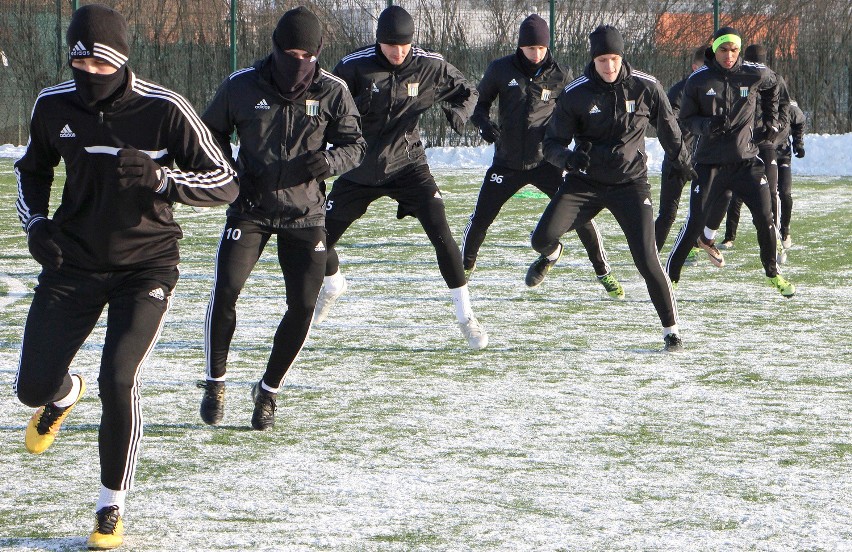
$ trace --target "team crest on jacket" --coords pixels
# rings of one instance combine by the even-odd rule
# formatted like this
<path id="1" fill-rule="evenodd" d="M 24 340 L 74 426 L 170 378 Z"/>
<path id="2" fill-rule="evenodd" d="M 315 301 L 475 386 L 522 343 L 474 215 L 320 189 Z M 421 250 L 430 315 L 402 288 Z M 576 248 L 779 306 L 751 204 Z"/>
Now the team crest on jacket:
<path id="1" fill-rule="evenodd" d="M 625 108 L 627 113 L 634 113 L 636 110 L 635 100 L 625 100 Z"/>
<path id="2" fill-rule="evenodd" d="M 416 82 L 412 83 L 407 83 L 407 88 L 408 96 L 411 97 L 417 97 L 419 94 L 419 82 Z"/>
<path id="3" fill-rule="evenodd" d="M 305 103 L 306 109 L 306 115 L 311 116 L 319 116 L 319 100 L 312 100 L 308 99 Z"/>
<path id="4" fill-rule="evenodd" d="M 739 88 L 740 92 L 740 96 L 744 98 L 749 96 L 749 88 L 747 87 L 741 87 Z"/>
<path id="5" fill-rule="evenodd" d="M 713 88 L 710 88 L 706 93 L 707 96 L 713 96 L 717 95 L 717 94 Z"/>
<path id="6" fill-rule="evenodd" d="M 552 91 L 548 89 L 542 89 L 541 96 L 541 100 L 543 101 L 547 101 L 551 98 Z"/>

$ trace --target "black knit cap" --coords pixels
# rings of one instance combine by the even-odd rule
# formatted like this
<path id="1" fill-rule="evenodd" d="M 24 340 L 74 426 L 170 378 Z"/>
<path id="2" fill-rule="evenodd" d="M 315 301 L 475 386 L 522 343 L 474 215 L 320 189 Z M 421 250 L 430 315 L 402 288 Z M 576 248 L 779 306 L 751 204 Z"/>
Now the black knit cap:
<path id="1" fill-rule="evenodd" d="M 763 64 L 767 63 L 767 52 L 766 48 L 762 45 L 758 44 L 752 44 L 747 47 L 744 52 L 744 58 L 746 61 L 755 62 Z"/>
<path id="2" fill-rule="evenodd" d="M 128 26 L 126 20 L 118 11 L 100 4 L 88 4 L 77 9 L 72 16 L 66 36 L 70 60 L 93 57 L 107 62 L 117 68 L 124 66 L 127 61 L 130 51 L 128 37 Z"/>
<path id="3" fill-rule="evenodd" d="M 406 10 L 399 6 L 394 5 L 387 8 L 381 13 L 378 19 L 376 33 L 376 42 L 393 45 L 402 45 L 411 44 L 413 40 L 415 29 L 413 18 Z"/>
<path id="4" fill-rule="evenodd" d="M 544 19 L 537 14 L 531 14 L 520 24 L 518 43 L 518 47 L 531 46 L 542 46 L 549 47 L 550 34 L 548 26 Z"/>
<path id="5" fill-rule="evenodd" d="M 323 31 L 321 22 L 316 15 L 302 5 L 284 13 L 278 22 L 273 34 L 274 45 L 281 50 L 287 50 L 296 49 L 303 50 L 315 56 L 319 56 L 322 46 L 322 39 Z"/>
<path id="6" fill-rule="evenodd" d="M 608 25 L 600 25 L 589 35 L 591 56 L 593 59 L 601 55 L 612 54 L 623 56 L 624 52 L 624 42 L 620 33 L 615 27 Z"/>

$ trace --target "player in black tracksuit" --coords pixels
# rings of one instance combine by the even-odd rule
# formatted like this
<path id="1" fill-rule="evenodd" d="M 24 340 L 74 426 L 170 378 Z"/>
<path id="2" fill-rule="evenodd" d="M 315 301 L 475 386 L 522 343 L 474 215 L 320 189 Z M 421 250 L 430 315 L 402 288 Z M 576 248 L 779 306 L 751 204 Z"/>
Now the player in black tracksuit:
<path id="1" fill-rule="evenodd" d="M 766 275 L 783 296 L 792 297 L 795 287 L 778 273 L 775 255 L 776 240 L 770 205 L 770 196 L 762 162 L 757 156 L 758 151 L 753 138 L 755 105 L 759 95 L 762 107 L 763 127 L 771 132 L 778 132 L 778 89 L 776 79 L 763 65 L 743 61 L 739 54 L 741 41 L 737 32 L 729 27 L 723 27 L 714 34 L 713 46 L 707 49 L 705 65 L 690 76 L 684 89 L 680 119 L 690 132 L 699 135 L 695 156 L 698 180 L 690 199 L 690 209 L 686 226 L 681 230 L 666 266 L 670 279 L 677 283 L 685 259 L 706 221 L 708 208 L 728 189 L 741 196 L 752 213 L 760 247 L 760 254 Z"/>
<path id="2" fill-rule="evenodd" d="M 96 509 L 96 526 L 88 545 L 107 549 L 120 545 L 125 494 L 132 484 L 142 430 L 139 388 L 142 367 L 160 333 L 178 276 L 180 228 L 172 218 L 172 202 L 201 206 L 227 204 L 237 196 L 234 172 L 190 104 L 177 93 L 138 78 L 127 66 L 128 46 L 126 21 L 117 11 L 93 3 L 74 12 L 67 35 L 74 79 L 41 91 L 32 112 L 29 144 L 24 155 L 15 165 L 19 193 L 16 205 L 33 256 L 42 266 L 25 327 L 15 390 L 22 403 L 39 408 L 26 429 L 26 447 L 37 454 L 49 447 L 63 420 L 86 388 L 79 374 L 69 375 L 69 366 L 108 304 L 107 325 L 98 379 L 102 413 L 98 436 L 102 486 Z M 64 161 L 67 174 L 61 200 L 51 220 L 48 203 L 56 165 Z"/>
<path id="3" fill-rule="evenodd" d="M 565 181 L 549 204 L 532 236 L 532 247 L 542 255 L 528 270 L 527 283 L 541 281 L 556 261 L 561 250 L 559 240 L 562 234 L 590 220 L 605 207 L 611 211 L 624 232 L 635 264 L 645 280 L 652 301 L 661 320 L 666 350 L 677 350 L 683 347 L 678 333 L 676 306 L 671 286 L 661 267 L 655 244 L 653 210 L 647 175 L 644 135 L 649 123 L 655 126 L 662 146 L 673 158 L 686 181 L 691 177 L 690 154 L 682 143 L 681 134 L 662 86 L 654 77 L 632 69 L 622 58 L 624 46 L 620 33 L 612 26 L 599 26 L 590 36 L 592 62 L 587 66 L 583 76 L 568 85 L 558 100 L 545 134 L 544 153 L 547 160 L 556 166 L 569 169 Z M 573 150 L 568 147 L 573 140 L 576 144 Z"/>
<path id="4" fill-rule="evenodd" d="M 786 262 L 787 251 L 793 246 L 790 233 L 790 224 L 793 204 L 792 195 L 792 175 L 791 166 L 793 153 L 798 158 L 804 158 L 805 154 L 804 139 L 804 127 L 806 119 L 804 114 L 796 102 L 791 99 L 789 103 L 789 124 L 782 129 L 777 150 L 778 172 L 778 189 L 780 208 L 780 233 L 782 250 L 779 262 Z"/>
<path id="5" fill-rule="evenodd" d="M 418 219 L 436 251 L 439 269 L 450 290 L 461 330 L 471 348 L 480 349 L 487 345 L 487 335 L 473 314 L 460 251 L 450 231 L 441 194 L 430 172 L 418 125 L 421 114 L 434 105 L 440 104 L 454 130 L 460 134 L 476 103 L 476 91 L 458 70 L 439 54 L 413 46 L 414 23 L 409 13 L 399 6 L 390 6 L 379 15 L 376 33 L 377 43 L 357 50 L 341 59 L 333 71 L 346 82 L 360 112 L 367 151 L 362 163 L 336 180 L 327 200 L 326 226 L 328 233 L 328 256 L 324 284 L 317 303 L 315 322 L 323 322 L 335 300 L 346 290 L 346 282 L 339 269 L 339 260 L 334 246 L 348 227 L 364 214 L 370 203 L 382 197 L 389 197 L 398 202 L 397 219 L 412 215 Z"/>
<path id="6" fill-rule="evenodd" d="M 657 217 L 655 221 L 655 233 L 657 250 L 661 251 L 677 215 L 680 199 L 686 182 L 682 180 L 678 171 L 674 170 L 674 165 L 671 158 L 666 154 L 663 159 L 661 171 L 661 186 Z M 688 76 L 676 83 L 668 90 L 667 95 L 674 115 L 677 119 L 680 109 L 682 93 L 687 80 Z M 681 132 L 684 146 L 692 153 L 696 141 L 694 136 L 681 126 Z M 704 64 L 704 48 L 700 48 L 695 52 L 691 65 L 693 72 Z"/>
<path id="7" fill-rule="evenodd" d="M 202 117 L 225 152 L 231 153 L 229 138 L 235 128 L 240 141 L 238 160 L 240 195 L 229 209 L 217 252 L 215 277 L 205 325 L 206 381 L 200 416 L 206 423 L 216 425 L 222 420 L 227 356 L 236 325 L 236 300 L 270 237 L 275 236 L 286 292 L 287 309 L 275 334 L 272 349 L 263 377 L 254 390 L 255 406 L 251 427 L 265 430 L 274 424 L 275 399 L 287 373 L 307 338 L 326 263 L 325 207 L 324 178 L 350 170 L 360 162 L 365 150 L 357 110 L 345 83 L 320 67 L 316 59 L 322 44 L 322 26 L 317 17 L 303 6 L 284 13 L 273 35 L 273 51 L 268 57 L 230 76 L 221 86 Z"/>
<path id="8" fill-rule="evenodd" d="M 779 216 L 780 212 L 778 194 L 779 169 L 777 159 L 777 148 L 781 143 L 781 135 L 789 126 L 790 97 L 788 87 L 782 76 L 774 72 L 779 90 L 779 123 L 780 131 L 777 136 L 767 140 L 761 124 L 762 115 L 759 104 L 755 112 L 756 140 L 759 151 L 758 155 L 763 162 L 766 176 L 770 191 L 772 213 L 777 229 L 779 224 Z M 729 203 L 727 214 L 725 234 L 723 241 L 724 249 L 733 248 L 743 202 L 739 196 L 733 195 Z M 757 44 L 751 44 L 744 52 L 744 60 L 766 65 L 767 54 L 764 46 Z M 719 228 L 726 213 L 719 213 L 717 217 L 709 216 L 708 226 L 715 229 Z"/>
<path id="9" fill-rule="evenodd" d="M 471 119 L 486 142 L 495 144 L 494 161 L 485 175 L 475 208 L 464 231 L 462 249 L 465 270 L 469 273 L 474 270 L 479 250 L 491 225 L 505 203 L 525 185 L 531 184 L 552 198 L 562 181 L 562 170 L 545 161 L 541 144 L 546 126 L 559 94 L 573 78 L 570 68 L 563 68 L 554 60 L 549 49 L 549 30 L 546 22 L 538 15 L 532 14 L 523 21 L 519 30 L 518 48 L 514 54 L 497 59 L 490 64 L 478 86 L 479 99 Z M 593 219 L 576 230 L 587 252 L 596 274 L 611 296 L 619 299 L 624 297 L 623 288 L 611 272 L 601 238 Z M 490 119 L 490 110 L 494 100 L 498 100 L 498 124 Z"/>

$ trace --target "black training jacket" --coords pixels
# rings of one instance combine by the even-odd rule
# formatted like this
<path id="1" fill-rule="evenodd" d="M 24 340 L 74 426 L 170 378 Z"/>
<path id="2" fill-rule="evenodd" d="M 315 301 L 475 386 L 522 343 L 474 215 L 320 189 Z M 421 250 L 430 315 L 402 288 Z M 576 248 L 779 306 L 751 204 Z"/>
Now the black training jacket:
<path id="1" fill-rule="evenodd" d="M 775 74 L 771 72 L 762 64 L 743 61 L 741 56 L 730 70 L 722 68 L 714 58 L 712 51 L 708 48 L 705 57 L 705 65 L 693 72 L 688 79 L 684 90 L 679 119 L 690 132 L 699 136 L 695 154 L 695 162 L 705 164 L 719 164 L 734 163 L 755 157 L 759 152 L 754 139 L 754 120 L 757 100 L 759 96 L 764 124 L 778 127 L 778 109 L 780 92 Z M 711 117 L 718 114 L 726 115 L 731 124 L 731 130 L 723 134 L 710 134 Z"/>
<path id="2" fill-rule="evenodd" d="M 459 120 L 467 121 L 476 102 L 477 92 L 459 71 L 439 54 L 413 46 L 406 60 L 399 66 L 392 66 L 381 53 L 379 45 L 374 44 L 355 51 L 342 58 L 333 71 L 345 81 L 361 114 L 363 135 L 367 143 L 367 152 L 360 166 L 344 174 L 344 178 L 365 185 L 381 185 L 401 172 L 414 166 L 427 164 L 426 157 L 418 126 L 419 118 L 427 109 L 440 102 L 445 102 L 447 109 L 452 110 Z"/>
<path id="3" fill-rule="evenodd" d="M 690 157 L 688 150 L 682 146 L 681 133 L 663 88 L 653 76 L 633 69 L 624 61 L 621 73 L 614 83 L 605 83 L 594 69 L 594 62 L 590 62 L 583 75 L 567 85 L 557 101 L 552 118 L 547 127 L 544 142 L 544 155 L 549 162 L 560 168 L 567 168 L 567 149 L 572 140 L 591 142 L 590 165 L 585 173 L 572 171 L 572 175 L 591 182 L 611 185 L 627 183 L 646 176 L 645 130 L 650 123 L 656 128 L 660 143 L 670 158 L 679 160 L 681 164 L 688 164 Z"/>
<path id="4" fill-rule="evenodd" d="M 676 83 L 668 90 L 667 94 L 672 110 L 674 117 L 678 119 L 680 111 L 683 91 L 688 77 Z M 691 133 L 679 122 L 683 141 L 686 148 L 691 154 L 694 150 L 694 146 L 697 138 Z"/>
<path id="5" fill-rule="evenodd" d="M 518 170 L 528 170 L 540 166 L 544 161 L 542 143 L 546 127 L 552 113 L 557 98 L 565 87 L 574 78 L 571 70 L 562 68 L 550 55 L 535 76 L 529 77 L 517 58 L 519 54 L 515 53 L 495 60 L 491 62 L 477 88 L 479 96 L 471 121 L 482 129 L 490 123 L 490 110 L 494 101 L 498 99 L 498 112 L 497 123 L 500 129 L 500 138 L 495 145 L 493 165 Z"/>
<path id="6" fill-rule="evenodd" d="M 333 176 L 345 172 L 358 164 L 363 157 L 366 146 L 361 134 L 358 112 L 345 84 L 330 72 L 318 68 L 315 76 L 304 97 L 294 101 L 287 100 L 278 93 L 271 76 L 272 65 L 269 57 L 232 74 L 221 85 L 202 117 L 223 150 L 231 156 L 230 135 L 236 129 L 240 144 L 236 162 L 240 186 L 239 198 L 229 208 L 227 215 L 276 228 L 290 228 L 323 226 L 325 218 L 325 186 L 314 180 L 303 183 L 294 167 L 300 166 L 304 156 L 323 150 Z"/>
<path id="7" fill-rule="evenodd" d="M 791 155 L 791 139 L 793 144 L 804 144 L 804 129 L 806 118 L 804 114 L 796 101 L 791 99 L 787 107 L 788 115 L 787 119 L 788 123 L 781 131 L 778 138 L 778 144 L 776 147 L 777 152 L 788 157 Z"/>
<path id="8" fill-rule="evenodd" d="M 172 215 L 172 202 L 200 206 L 228 204 L 237 196 L 238 189 L 233 170 L 191 105 L 181 96 L 156 84 L 138 78 L 129 70 L 129 77 L 123 91 L 115 101 L 99 110 L 87 106 L 77 94 L 74 81 L 68 81 L 41 91 L 35 102 L 26 153 L 15 165 L 18 187 L 17 212 L 26 231 L 38 220 L 48 217 L 50 192 L 56 166 L 64 159 L 66 175 L 61 202 L 52 217 L 59 230 L 55 240 L 63 252 L 63 265 L 101 272 L 141 268 L 173 266 L 180 262 L 177 241 L 183 235 Z M 166 177 L 165 186 L 157 192 L 141 187 L 120 191 L 117 182 L 117 151 L 125 146 L 144 151 L 163 167 Z"/>
<path id="9" fill-rule="evenodd" d="M 790 97 L 788 86 L 784 78 L 767 67 L 767 70 L 771 72 L 775 77 L 777 82 L 776 86 L 778 90 L 778 125 L 779 133 L 772 143 L 776 146 L 782 143 L 782 135 L 785 131 L 789 134 L 790 115 L 789 111 Z M 761 145 L 765 144 L 765 130 L 763 124 L 763 120 L 761 103 L 757 102 L 755 106 L 755 141 Z"/>

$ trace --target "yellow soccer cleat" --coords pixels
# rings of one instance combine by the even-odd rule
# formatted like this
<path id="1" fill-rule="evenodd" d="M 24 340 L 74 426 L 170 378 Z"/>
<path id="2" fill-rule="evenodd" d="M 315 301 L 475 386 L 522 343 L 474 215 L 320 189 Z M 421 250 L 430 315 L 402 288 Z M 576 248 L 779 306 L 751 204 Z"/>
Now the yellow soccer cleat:
<path id="1" fill-rule="evenodd" d="M 67 407 L 58 407 L 51 403 L 39 408 L 31 418 L 26 428 L 25 441 L 26 450 L 34 454 L 40 454 L 49 448 L 54 441 L 64 420 L 79 401 L 85 391 L 85 384 L 81 376 L 72 373 L 71 377 L 77 377 L 80 381 L 80 391 L 77 398 L 73 404 Z"/>
<path id="2" fill-rule="evenodd" d="M 103 508 L 96 513 L 96 519 L 93 531 L 90 535 L 87 544 L 88 549 L 93 550 L 109 550 L 119 547 L 123 542 L 124 528 L 118 506 L 114 505 Z"/>

